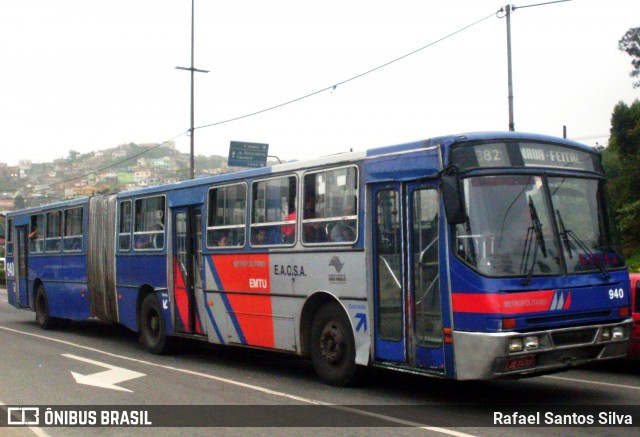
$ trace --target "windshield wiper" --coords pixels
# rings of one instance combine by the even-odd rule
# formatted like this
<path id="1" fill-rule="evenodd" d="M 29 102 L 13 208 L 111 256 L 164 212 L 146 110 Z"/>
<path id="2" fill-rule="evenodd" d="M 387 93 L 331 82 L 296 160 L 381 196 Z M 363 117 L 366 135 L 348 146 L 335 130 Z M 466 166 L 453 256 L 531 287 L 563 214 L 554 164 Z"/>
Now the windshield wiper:
<path id="1" fill-rule="evenodd" d="M 569 239 L 568 232 L 565 227 L 562 217 L 559 210 L 555 210 L 558 218 L 558 222 L 560 229 L 560 236 L 565 246 L 568 253 L 570 259 L 572 259 L 572 247 L 573 245 Z"/>
<path id="2" fill-rule="evenodd" d="M 533 254 L 532 262 L 530 268 L 528 268 L 529 262 L 529 256 L 531 251 L 531 247 L 533 243 L 533 238 L 535 233 L 533 225 L 527 229 L 527 235 L 523 252 L 521 259 L 521 263 L 520 272 L 522 275 L 526 270 L 527 274 L 523 280 L 523 285 L 528 285 L 531 281 L 531 280 L 537 259 L 538 248 L 539 244 L 536 243 Z"/>
<path id="3" fill-rule="evenodd" d="M 540 246 L 542 253 L 545 258 L 547 257 L 546 245 L 542 231 L 542 224 L 539 219 L 536 208 L 531 197 L 529 197 L 529 206 L 533 228 L 537 241 Z"/>
<path id="4" fill-rule="evenodd" d="M 559 209 L 556 212 L 560 229 L 560 235 L 566 246 L 569 253 L 569 257 L 572 258 L 571 253 L 572 248 L 577 251 L 575 246 L 569 238 L 571 238 L 578 246 L 582 250 L 593 260 L 594 264 L 598 269 L 605 279 L 610 279 L 610 275 L 606 269 L 605 265 L 601 262 L 582 240 L 571 230 L 565 228 Z"/>
<path id="5" fill-rule="evenodd" d="M 527 270 L 529 263 L 529 256 L 534 235 L 536 239 L 536 243 L 530 268 L 529 268 L 526 276 L 523 280 L 523 285 L 528 285 L 531 281 L 537 260 L 538 248 L 539 247 L 544 257 L 547 258 L 547 253 L 546 246 L 542 230 L 542 224 L 539 219 L 536 208 L 531 197 L 529 197 L 528 202 L 531 218 L 532 225 L 527 230 L 527 235 L 525 245 L 523 249 L 521 269 L 521 273 Z"/>

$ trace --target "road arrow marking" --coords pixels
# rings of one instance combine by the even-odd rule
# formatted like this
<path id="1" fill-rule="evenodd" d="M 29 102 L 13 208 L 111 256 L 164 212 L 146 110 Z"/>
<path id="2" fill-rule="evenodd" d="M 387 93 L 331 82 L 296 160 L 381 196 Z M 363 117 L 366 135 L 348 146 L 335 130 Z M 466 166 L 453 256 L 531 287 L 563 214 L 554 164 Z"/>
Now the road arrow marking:
<path id="1" fill-rule="evenodd" d="M 107 368 L 108 370 L 88 375 L 84 375 L 71 371 L 71 373 L 77 383 L 87 385 L 116 390 L 129 392 L 133 391 L 114 385 L 121 382 L 145 376 L 145 374 L 126 369 L 100 362 L 77 356 L 70 354 L 62 354 L 62 356 L 84 362 Z"/>

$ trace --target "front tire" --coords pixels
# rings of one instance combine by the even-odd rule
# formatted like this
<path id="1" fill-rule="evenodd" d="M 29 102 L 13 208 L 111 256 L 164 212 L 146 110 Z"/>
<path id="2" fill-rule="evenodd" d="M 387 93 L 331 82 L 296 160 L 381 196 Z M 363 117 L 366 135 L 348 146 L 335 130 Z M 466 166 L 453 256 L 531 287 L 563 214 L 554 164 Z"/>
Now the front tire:
<path id="1" fill-rule="evenodd" d="M 154 354 L 162 354 L 168 352 L 168 341 L 165 328 L 165 324 L 159 300 L 155 294 L 151 293 L 145 297 L 141 306 L 140 315 L 140 339 L 145 348 L 150 352 Z"/>
<path id="2" fill-rule="evenodd" d="M 322 381 L 332 386 L 345 386 L 353 382 L 356 370 L 355 355 L 355 342 L 350 321 L 341 306 L 335 302 L 330 302 L 323 305 L 316 314 L 312 322 L 310 344 L 311 359 L 315 370 Z"/>

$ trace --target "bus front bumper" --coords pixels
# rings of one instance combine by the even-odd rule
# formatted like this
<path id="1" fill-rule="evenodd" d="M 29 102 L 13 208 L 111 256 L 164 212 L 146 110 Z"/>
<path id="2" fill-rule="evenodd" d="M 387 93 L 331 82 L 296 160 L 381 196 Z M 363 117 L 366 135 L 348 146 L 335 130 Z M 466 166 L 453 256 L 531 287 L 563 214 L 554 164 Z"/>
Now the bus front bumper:
<path id="1" fill-rule="evenodd" d="M 629 346 L 632 323 L 632 318 L 618 323 L 602 324 L 528 332 L 483 333 L 458 331 L 453 331 L 453 340 L 456 368 L 456 380 L 471 380 L 509 378 L 562 371 L 578 365 L 608 359 L 624 357 Z"/>

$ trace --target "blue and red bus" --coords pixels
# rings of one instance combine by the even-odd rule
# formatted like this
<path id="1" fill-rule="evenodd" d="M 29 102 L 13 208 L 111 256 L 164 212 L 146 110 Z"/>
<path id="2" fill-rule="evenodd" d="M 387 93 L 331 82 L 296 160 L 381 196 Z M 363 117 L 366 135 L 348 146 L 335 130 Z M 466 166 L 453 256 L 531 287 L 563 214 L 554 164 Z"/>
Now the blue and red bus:
<path id="1" fill-rule="evenodd" d="M 615 243 L 607 210 L 601 155 L 590 147 L 567 140 L 532 134 L 490 132 L 449 136 L 142 189 L 64 202 L 8 213 L 8 300 L 15 307 L 35 311 L 37 323 L 47 330 L 62 321 L 95 318 L 124 325 L 139 334 L 142 344 L 153 354 L 167 351 L 177 337 L 188 337 L 216 344 L 264 348 L 309 357 L 322 381 L 335 385 L 349 384 L 358 366 L 372 366 L 459 380 L 505 378 L 561 371 L 578 364 L 625 356 L 632 328 L 629 278 L 623 257 Z"/>

